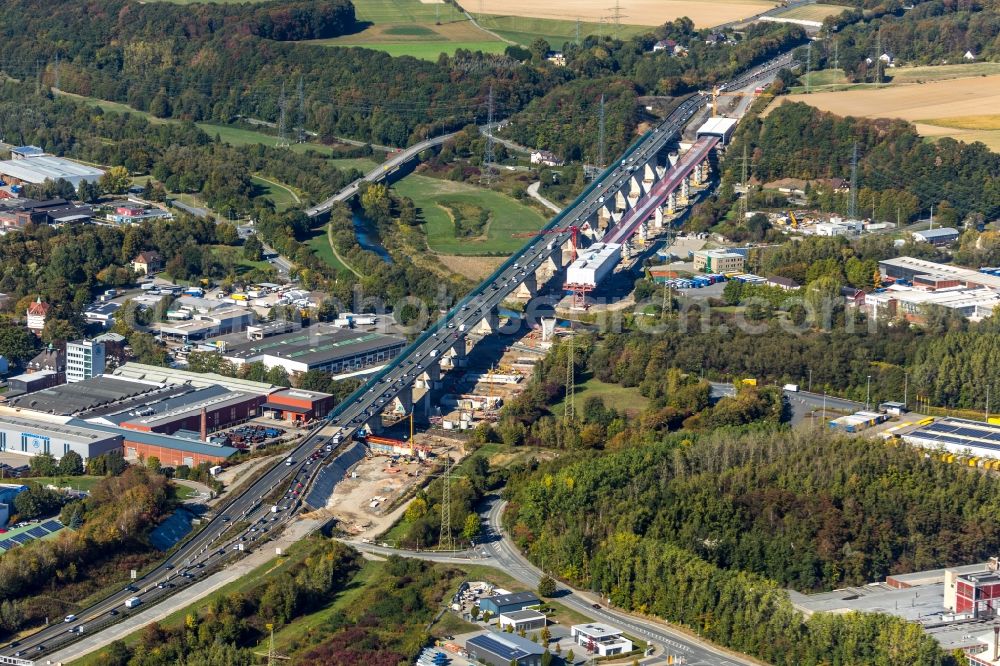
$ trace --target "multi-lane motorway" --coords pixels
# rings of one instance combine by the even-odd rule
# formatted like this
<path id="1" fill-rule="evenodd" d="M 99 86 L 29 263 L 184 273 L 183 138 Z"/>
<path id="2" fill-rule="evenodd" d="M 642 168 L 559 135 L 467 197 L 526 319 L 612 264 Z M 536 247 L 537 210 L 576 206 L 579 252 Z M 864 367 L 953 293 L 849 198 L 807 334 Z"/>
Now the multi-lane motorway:
<path id="1" fill-rule="evenodd" d="M 278 464 L 249 487 L 228 501 L 202 530 L 176 551 L 169 559 L 129 587 L 78 613 L 74 621 L 51 625 L 15 645 L 0 649 L 0 654 L 38 657 L 74 642 L 82 633 L 74 630 L 81 626 L 83 633 L 115 622 L 125 613 L 124 602 L 135 595 L 146 602 L 169 596 L 177 589 L 231 558 L 241 545 L 254 547 L 264 531 L 277 529 L 290 518 L 321 462 L 370 420 L 374 420 L 397 395 L 409 389 L 429 364 L 438 363 L 447 350 L 460 343 L 478 323 L 494 314 L 502 301 L 571 238 L 571 228 L 594 216 L 605 198 L 618 191 L 631 173 L 675 140 L 688 122 L 705 103 L 703 97 L 695 94 L 675 109 L 669 117 L 631 146 L 620 158 L 544 228 L 555 232 L 522 248 L 418 338 L 405 351 L 330 413 L 326 423 L 303 440 L 291 454 L 291 464 Z M 739 89 L 773 75 L 780 68 L 792 64 L 790 52 L 760 66 L 723 86 L 730 90 Z M 444 142 L 448 135 L 422 142 L 397 155 L 362 179 L 374 182 L 421 151 Z M 328 210 L 335 200 L 345 200 L 353 196 L 349 188 L 306 212 L 316 216 Z M 281 497 L 282 510 L 273 514 L 265 500 L 273 494 Z M 356 193 L 359 181 L 351 185 Z"/>

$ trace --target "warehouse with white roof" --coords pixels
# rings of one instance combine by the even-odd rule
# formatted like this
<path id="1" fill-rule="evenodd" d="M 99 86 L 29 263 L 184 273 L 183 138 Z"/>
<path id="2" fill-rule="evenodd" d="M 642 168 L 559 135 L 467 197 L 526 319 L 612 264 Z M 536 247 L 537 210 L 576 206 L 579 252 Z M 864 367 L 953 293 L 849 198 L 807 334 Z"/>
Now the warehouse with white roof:
<path id="1" fill-rule="evenodd" d="M 97 183 L 104 174 L 103 170 L 63 158 L 44 154 L 21 157 L 23 158 L 0 161 L 0 176 L 8 185 L 17 184 L 41 184 L 47 180 L 54 181 L 61 179 L 68 181 L 75 187 L 79 186 L 80 182 Z"/>

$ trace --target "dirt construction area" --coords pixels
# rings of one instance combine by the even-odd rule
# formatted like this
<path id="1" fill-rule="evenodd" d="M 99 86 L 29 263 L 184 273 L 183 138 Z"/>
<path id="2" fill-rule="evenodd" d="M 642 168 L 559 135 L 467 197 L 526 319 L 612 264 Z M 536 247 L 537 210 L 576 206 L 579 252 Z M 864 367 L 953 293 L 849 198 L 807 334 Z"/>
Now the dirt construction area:
<path id="1" fill-rule="evenodd" d="M 786 100 L 803 102 L 820 109 L 844 116 L 898 118 L 913 122 L 921 136 L 948 136 L 964 141 L 982 141 L 995 150 L 1000 150 L 1000 131 L 995 124 L 998 116 L 984 116 L 1000 108 L 1000 75 L 935 81 L 921 84 L 894 85 L 879 89 L 871 88 L 790 96 Z M 973 122 L 962 122 L 966 118 Z"/>
<path id="2" fill-rule="evenodd" d="M 380 455 L 367 457 L 353 468 L 350 476 L 337 484 L 324 512 L 328 516 L 338 519 L 341 529 L 353 536 L 371 538 L 388 530 L 405 510 L 406 502 L 394 507 L 397 500 L 416 486 L 423 486 L 448 451 L 454 462 L 465 456 L 461 441 L 430 435 L 418 435 L 413 439 L 416 443 L 430 446 L 434 455 L 427 461 L 415 457 Z"/>
<path id="3" fill-rule="evenodd" d="M 775 7 L 778 3 L 761 0 L 620 0 L 621 24 L 657 26 L 680 17 L 687 16 L 701 29 L 749 17 Z M 597 22 L 609 22 L 609 7 L 615 6 L 607 0 L 553 0 L 543 3 L 532 0 L 482 0 L 475 9 L 478 13 L 551 19 L 573 20 L 578 19 Z"/>

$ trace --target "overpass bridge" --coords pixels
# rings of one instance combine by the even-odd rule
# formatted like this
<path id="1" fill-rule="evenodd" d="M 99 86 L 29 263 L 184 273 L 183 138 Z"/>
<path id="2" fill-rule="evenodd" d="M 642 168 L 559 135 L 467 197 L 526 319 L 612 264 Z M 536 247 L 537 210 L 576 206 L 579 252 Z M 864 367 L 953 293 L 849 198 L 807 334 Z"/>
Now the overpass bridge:
<path id="1" fill-rule="evenodd" d="M 309 217 L 315 217 L 327 214 L 336 202 L 345 202 L 357 195 L 361 184 L 365 182 L 372 183 L 380 182 L 399 170 L 404 165 L 414 159 L 423 151 L 441 145 L 456 135 L 457 131 L 419 142 L 397 153 L 387 160 L 370 171 L 361 178 L 352 182 L 336 194 L 314 206 L 306 209 L 305 214 Z"/>

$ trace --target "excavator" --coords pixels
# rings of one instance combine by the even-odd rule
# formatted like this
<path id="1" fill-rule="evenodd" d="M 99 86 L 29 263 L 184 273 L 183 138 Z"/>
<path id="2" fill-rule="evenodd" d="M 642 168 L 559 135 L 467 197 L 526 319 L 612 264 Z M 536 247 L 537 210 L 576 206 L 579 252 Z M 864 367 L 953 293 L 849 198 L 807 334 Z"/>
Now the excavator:
<path id="1" fill-rule="evenodd" d="M 790 226 L 794 229 L 798 228 L 799 224 L 793 212 L 789 211 L 788 213 L 790 222 Z"/>

